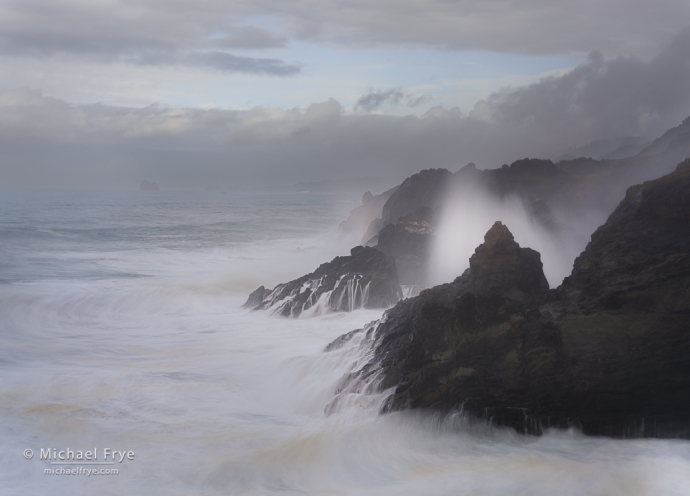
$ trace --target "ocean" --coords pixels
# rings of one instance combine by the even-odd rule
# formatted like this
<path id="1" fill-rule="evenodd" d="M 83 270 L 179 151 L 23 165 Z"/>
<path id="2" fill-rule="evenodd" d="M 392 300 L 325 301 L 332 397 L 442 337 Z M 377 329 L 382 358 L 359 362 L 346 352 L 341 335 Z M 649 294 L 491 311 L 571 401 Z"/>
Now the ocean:
<path id="1" fill-rule="evenodd" d="M 354 241 L 341 238 L 336 227 L 356 203 L 332 194 L 245 191 L 228 193 L 153 192 L 30 193 L 2 192 L 0 205 L 0 494 L 285 495 L 690 495 L 690 442 L 678 440 L 615 440 L 582 436 L 578 431 L 550 431 L 540 437 L 522 436 L 508 429 L 466 423 L 460 416 L 442 417 L 426 411 L 378 415 L 382 394 L 355 395 L 327 410 L 342 377 L 364 358 L 355 346 L 324 354 L 326 345 L 340 335 L 381 317 L 384 311 L 363 310 L 291 320 L 240 308 L 249 293 L 261 284 L 270 287 L 308 273 L 335 256 L 347 254 Z"/>

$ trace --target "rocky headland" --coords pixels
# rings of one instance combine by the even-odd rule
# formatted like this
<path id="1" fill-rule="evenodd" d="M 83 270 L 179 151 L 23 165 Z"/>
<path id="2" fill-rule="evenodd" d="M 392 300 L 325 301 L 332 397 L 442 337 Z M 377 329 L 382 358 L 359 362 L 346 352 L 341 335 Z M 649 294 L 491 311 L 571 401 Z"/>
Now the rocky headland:
<path id="1" fill-rule="evenodd" d="M 360 308 L 387 308 L 398 302 L 403 296 L 398 280 L 395 260 L 375 248 L 359 246 L 352 249 L 350 256 L 341 256 L 321 265 L 313 272 L 287 283 L 280 284 L 271 290 L 262 286 L 253 292 L 243 306 L 255 310 L 266 310 L 285 317 L 297 317 L 303 314 L 313 315 L 329 311 L 350 311 Z"/>
<path id="2" fill-rule="evenodd" d="M 672 174 L 629 188 L 623 199 L 575 262 L 573 270 L 560 287 L 550 290 L 544 276 L 539 252 L 517 245 L 507 226 L 496 222 L 470 260 L 470 267 L 457 280 L 421 292 L 417 297 L 401 301 L 378 322 L 338 338 L 326 350 L 338 349 L 358 334 L 371 359 L 366 364 L 343 379 L 340 395 L 355 391 L 360 383 L 390 392 L 382 412 L 407 409 L 429 409 L 442 412 L 461 411 L 470 418 L 512 427 L 523 433 L 539 434 L 549 427 L 577 427 L 587 434 L 621 437 L 690 437 L 690 160 L 683 161 Z M 545 168 L 551 181 L 566 181 L 561 172 L 548 173 L 550 164 L 521 163 L 517 168 Z"/>
<path id="3" fill-rule="evenodd" d="M 377 196 L 365 195 L 361 204 L 340 227 L 344 232 L 353 233 L 360 225 L 362 244 L 375 247 L 396 259 L 401 285 L 427 287 L 426 277 L 431 249 L 443 206 L 449 196 L 466 194 L 468 188 L 479 189 L 497 201 L 507 197 L 517 197 L 530 217 L 551 233 L 573 232 L 573 223 L 577 223 L 580 229 L 587 212 L 594 210 L 606 216 L 614 210 L 630 186 L 671 173 L 678 163 L 690 154 L 690 117 L 680 125 L 668 131 L 636 155 L 619 159 L 596 160 L 586 157 L 557 161 L 534 159 L 522 159 L 495 169 L 479 170 L 472 162 L 454 173 L 444 169 L 427 169 L 409 177 L 398 186 Z M 585 233 L 592 232 L 601 221 L 585 227 Z"/>

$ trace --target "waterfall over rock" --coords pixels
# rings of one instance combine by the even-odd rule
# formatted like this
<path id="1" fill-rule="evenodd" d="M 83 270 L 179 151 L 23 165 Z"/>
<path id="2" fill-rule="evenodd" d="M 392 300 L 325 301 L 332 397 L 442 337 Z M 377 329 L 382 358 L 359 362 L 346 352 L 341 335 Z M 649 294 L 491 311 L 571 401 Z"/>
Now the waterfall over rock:
<path id="1" fill-rule="evenodd" d="M 423 408 L 446 412 L 459 411 L 470 417 L 512 427 L 523 433 L 541 434 L 546 427 L 577 427 L 587 434 L 621 437 L 690 437 L 690 213 L 690 161 L 683 162 L 674 173 L 630 188 L 623 200 L 575 262 L 573 272 L 558 289 L 549 291 L 538 252 L 519 246 L 506 226 L 496 222 L 470 260 L 470 268 L 453 282 L 422 291 L 419 296 L 400 302 L 378 322 L 340 337 L 326 351 L 343 346 L 357 336 L 372 359 L 346 376 L 339 391 L 362 391 L 362 383 L 377 392 L 391 391 L 381 411 Z"/>
<path id="2" fill-rule="evenodd" d="M 328 312 L 348 312 L 360 308 L 388 308 L 404 297 L 398 281 L 397 271 L 394 259 L 371 247 L 358 246 L 352 249 L 350 256 L 337 257 L 330 262 L 322 264 L 314 272 L 284 284 L 280 284 L 270 291 L 261 286 L 250 295 L 244 307 L 256 310 L 266 310 L 272 313 L 288 317 L 319 315 Z"/>

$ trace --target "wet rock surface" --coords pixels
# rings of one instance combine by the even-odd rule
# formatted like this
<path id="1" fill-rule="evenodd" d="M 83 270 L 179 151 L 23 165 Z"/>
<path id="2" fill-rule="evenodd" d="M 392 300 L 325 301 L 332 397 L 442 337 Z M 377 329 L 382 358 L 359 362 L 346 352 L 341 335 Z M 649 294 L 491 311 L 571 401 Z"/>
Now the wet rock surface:
<path id="1" fill-rule="evenodd" d="M 437 212 L 428 207 L 421 207 L 413 213 L 401 217 L 396 224 L 390 224 L 381 229 L 378 234 L 376 247 L 384 253 L 393 257 L 396 261 L 400 283 L 404 285 L 425 285 L 428 265 L 435 229 L 435 220 Z"/>
<path id="2" fill-rule="evenodd" d="M 371 347 L 372 360 L 343 379 L 343 391 L 353 384 L 375 382 L 380 390 L 391 390 L 383 412 L 420 407 L 445 412 L 460 410 L 472 417 L 512 427 L 523 433 L 540 434 L 546 427 L 577 427 L 587 434 L 626 437 L 689 437 L 690 427 L 690 161 L 683 162 L 673 174 L 631 188 L 607 222 L 594 233 L 591 242 L 576 261 L 572 273 L 557 290 L 548 290 L 538 252 L 517 246 L 506 226 L 495 224 L 470 259 L 470 268 L 455 281 L 423 291 L 419 296 L 399 302 L 380 322 L 336 339 L 329 349 L 340 346 L 354 335 L 365 335 L 361 345 Z"/>
<path id="3" fill-rule="evenodd" d="M 314 272 L 284 284 L 280 284 L 272 290 L 266 290 L 263 286 L 254 291 L 243 306 L 257 310 L 265 310 L 287 317 L 297 317 L 304 313 L 319 314 L 331 311 L 351 311 L 358 308 L 387 308 L 398 302 L 402 297 L 402 291 L 398 282 L 397 271 L 394 259 L 374 248 L 358 246 L 352 249 L 350 256 L 337 257 L 330 262 L 320 265 Z"/>

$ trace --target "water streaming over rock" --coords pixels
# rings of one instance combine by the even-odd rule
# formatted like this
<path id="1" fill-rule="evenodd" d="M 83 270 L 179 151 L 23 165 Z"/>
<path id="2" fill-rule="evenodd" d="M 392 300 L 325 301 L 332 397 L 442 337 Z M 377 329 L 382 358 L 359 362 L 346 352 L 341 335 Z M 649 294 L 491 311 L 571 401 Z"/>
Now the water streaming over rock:
<path id="1" fill-rule="evenodd" d="M 353 312 L 318 312 L 316 301 L 300 319 L 289 319 L 240 308 L 248 293 L 263 283 L 270 287 L 314 270 L 314 265 L 348 253 L 350 246 L 339 244 L 330 229 L 343 219 L 349 205 L 324 195 L 246 193 L 221 197 L 160 192 L 152 194 L 4 194 L 0 199 L 0 471 L 1 494 L 175 494 L 522 495 L 585 494 L 630 495 L 686 494 L 690 485 L 690 445 L 683 441 L 619 441 L 583 437 L 575 431 L 547 431 L 543 437 L 528 437 L 482 424 L 470 424 L 461 416 L 439 417 L 423 411 L 377 416 L 387 391 L 377 391 L 375 371 L 343 390 L 344 379 L 366 361 L 366 347 L 358 346 L 384 310 L 361 309 L 367 290 L 355 280 L 343 281 L 342 305 Z M 94 449 L 133 450 L 135 457 L 117 465 L 119 476 L 43 475 L 50 462 L 39 460 L 39 449 Z M 324 352 L 328 343 L 353 329 L 364 329 L 346 345 Z M 36 454 L 28 461 L 22 454 L 32 448 Z"/>

